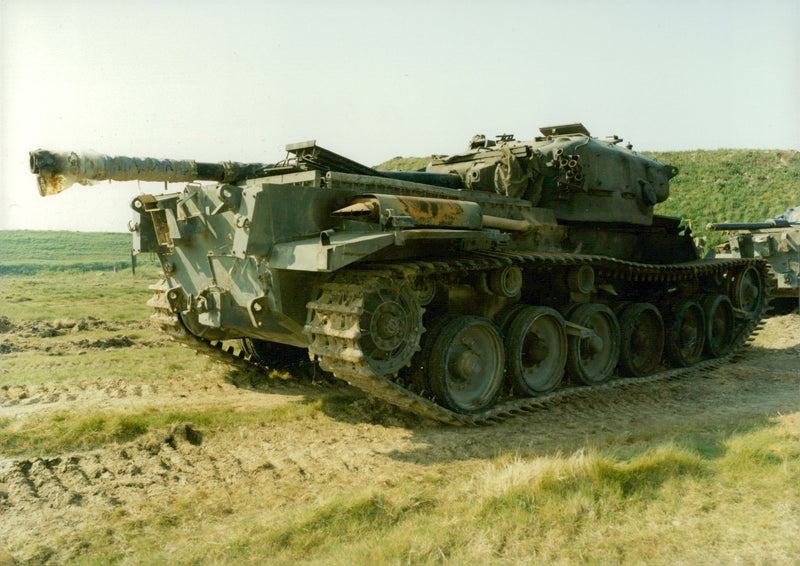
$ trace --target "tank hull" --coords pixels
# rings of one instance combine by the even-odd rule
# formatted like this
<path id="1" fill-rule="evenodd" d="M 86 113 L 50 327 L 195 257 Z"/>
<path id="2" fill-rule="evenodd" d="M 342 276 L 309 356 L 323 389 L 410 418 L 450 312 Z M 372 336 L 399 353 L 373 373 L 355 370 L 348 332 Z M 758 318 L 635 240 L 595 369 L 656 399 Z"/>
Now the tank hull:
<path id="1" fill-rule="evenodd" d="M 746 341 L 767 305 L 769 280 L 764 263 L 750 258 L 698 260 L 690 233 L 675 218 L 654 217 L 650 226 L 556 222 L 550 210 L 488 192 L 460 190 L 456 201 L 449 191 L 389 180 L 370 185 L 357 175 L 298 174 L 247 181 L 237 199 L 226 198 L 219 186 L 190 186 L 182 193 L 158 196 L 133 208 L 141 213 L 134 236 L 138 253 L 155 252 L 162 262 L 164 279 L 154 287 L 155 318 L 164 329 L 199 348 L 241 340 L 243 354 L 255 363 L 274 364 L 301 348 L 325 371 L 407 410 L 451 424 L 491 422 L 536 405 L 542 397 L 565 394 L 597 380 L 597 385 L 622 376 L 653 380 L 721 362 Z M 436 205 L 446 198 L 459 203 L 475 203 L 486 218 L 500 215 L 526 224 L 516 231 L 475 227 L 475 214 L 451 215 L 438 226 Z M 669 351 L 687 349 L 680 334 L 684 325 L 697 341 L 723 340 L 727 346 L 712 352 L 704 346 L 687 361 Z M 700 323 L 682 314 L 687 302 L 702 314 L 704 303 L 721 296 L 728 309 L 721 315 L 703 314 Z M 484 400 L 483 385 L 468 386 L 456 396 L 459 381 L 481 383 L 481 374 L 500 374 L 499 387 Z M 641 321 L 624 314 L 632 305 L 647 305 L 657 321 L 636 334 Z M 355 203 L 379 199 L 386 208 L 364 220 L 352 215 Z M 424 213 L 397 206 L 397 198 L 425 198 L 433 199 Z M 520 313 L 532 316 L 530 309 L 547 309 L 548 317 L 521 331 Z M 756 300 L 747 303 L 740 290 L 743 274 L 755 288 Z M 723 337 L 706 335 L 717 315 L 727 326 Z M 537 334 L 539 324 L 565 336 L 547 341 Z M 253 344 L 285 345 L 259 356 Z M 522 369 L 514 385 L 509 368 L 512 357 Z M 483 345 L 476 354 L 462 352 L 471 340 Z M 433 359 L 432 348 L 450 353 L 446 360 Z M 454 320 L 468 327 L 458 331 L 446 325 Z M 585 321 L 574 312 L 593 311 Z"/>

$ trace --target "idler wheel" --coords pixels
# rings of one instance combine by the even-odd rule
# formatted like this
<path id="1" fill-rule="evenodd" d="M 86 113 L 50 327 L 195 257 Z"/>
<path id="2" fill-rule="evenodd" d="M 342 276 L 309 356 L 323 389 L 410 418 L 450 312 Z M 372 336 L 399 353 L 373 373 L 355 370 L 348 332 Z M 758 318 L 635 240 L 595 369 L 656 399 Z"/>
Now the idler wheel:
<path id="1" fill-rule="evenodd" d="M 580 326 L 587 328 L 593 332 L 593 336 L 568 335 L 567 373 L 570 377 L 587 385 L 598 385 L 609 380 L 618 362 L 620 350 L 620 333 L 619 326 L 616 316 L 607 306 L 596 303 L 588 303 L 577 307 L 569 316 L 569 321 Z"/>
<path id="2" fill-rule="evenodd" d="M 500 392 L 503 381 L 505 360 L 504 347 L 500 332 L 490 320 L 476 316 L 458 316 L 446 321 L 439 331 L 431 346 L 427 365 L 430 388 L 439 403 L 456 412 L 466 414 L 473 414 L 485 411 L 495 403 Z"/>
<path id="3" fill-rule="evenodd" d="M 556 311 L 547 307 L 526 307 L 517 312 L 508 327 L 505 338 L 508 374 L 515 389 L 522 394 L 532 396 L 543 394 L 555 389 L 562 380 L 567 356 L 567 338 L 563 317 Z"/>
<path id="4" fill-rule="evenodd" d="M 674 365 L 681 367 L 687 367 L 693 365 L 701 359 L 706 337 L 704 313 L 699 304 L 691 300 L 686 300 L 677 304 L 671 313 L 666 335 L 666 346 L 667 356 Z"/>
<path id="5" fill-rule="evenodd" d="M 716 358 L 724 356 L 729 350 L 732 344 L 735 320 L 733 306 L 730 300 L 726 295 L 718 294 L 711 294 L 703 302 L 703 309 L 706 328 L 706 337 L 705 348 L 709 355 Z"/>
<path id="6" fill-rule="evenodd" d="M 400 285 L 382 281 L 365 294 L 363 310 L 359 320 L 360 336 L 358 340 L 366 361 L 377 375 L 393 374 L 407 365 L 418 348 L 423 329 L 422 324 L 422 310 L 419 305 L 417 295 L 409 285 Z"/>
<path id="7" fill-rule="evenodd" d="M 620 355 L 620 368 L 622 373 L 629 376 L 646 376 L 653 372 L 660 363 L 664 348 L 665 333 L 663 321 L 658 308 L 649 303 L 631 303 L 620 314 L 619 323 L 621 336 Z"/>

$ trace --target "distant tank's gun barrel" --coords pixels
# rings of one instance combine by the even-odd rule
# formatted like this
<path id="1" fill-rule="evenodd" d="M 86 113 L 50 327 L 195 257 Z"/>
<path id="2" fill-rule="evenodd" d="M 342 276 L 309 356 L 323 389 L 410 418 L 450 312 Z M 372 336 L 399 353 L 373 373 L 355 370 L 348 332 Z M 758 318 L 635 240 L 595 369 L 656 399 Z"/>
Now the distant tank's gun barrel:
<path id="1" fill-rule="evenodd" d="M 235 183 L 244 179 L 257 177 L 262 171 L 275 167 L 271 164 L 226 162 L 218 163 L 205 163 L 192 160 L 181 160 L 125 157 L 86 153 L 82 154 L 71 152 L 53 152 L 45 150 L 38 150 L 29 153 L 30 171 L 36 174 L 40 195 L 45 196 L 59 193 L 75 183 L 88 184 L 102 180 L 129 181 L 133 180 L 161 182 L 215 181 L 221 183 Z"/>
<path id="2" fill-rule="evenodd" d="M 710 231 L 745 230 L 771 229 L 778 228 L 787 228 L 800 225 L 798 222 L 791 222 L 784 219 L 776 218 L 761 222 L 725 223 L 711 223 L 707 224 L 706 229 Z"/>

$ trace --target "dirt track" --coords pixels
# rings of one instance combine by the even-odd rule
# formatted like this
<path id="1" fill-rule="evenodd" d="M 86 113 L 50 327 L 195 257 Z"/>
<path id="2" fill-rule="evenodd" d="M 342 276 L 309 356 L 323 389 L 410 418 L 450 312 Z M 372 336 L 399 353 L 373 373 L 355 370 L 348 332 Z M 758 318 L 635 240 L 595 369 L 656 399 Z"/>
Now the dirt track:
<path id="1" fill-rule="evenodd" d="M 548 454 L 573 451 L 586 443 L 621 443 L 667 430 L 703 430 L 720 423 L 800 411 L 800 315 L 772 317 L 755 341 L 736 362 L 706 373 L 666 382 L 599 392 L 586 398 L 566 400 L 532 416 L 521 417 L 493 427 L 455 428 L 424 421 L 362 396 L 345 384 L 315 386 L 304 380 L 290 380 L 259 389 L 238 387 L 230 382 L 201 376 L 145 386 L 121 381 L 0 389 L 0 409 L 3 417 L 104 408 L 144 406 L 173 411 L 224 406 L 270 412 L 294 403 L 319 403 L 323 409 L 304 417 L 273 421 L 242 431 L 207 434 L 192 423 L 182 423 L 124 445 L 45 458 L 0 458 L 0 517 L 4 526 L 0 546 L 17 544 L 21 537 L 38 536 L 45 540 L 54 532 L 91 523 L 103 512 L 135 509 L 177 496 L 188 486 L 209 491 L 247 489 L 280 502 L 306 497 L 321 490 L 357 483 L 376 484 L 396 478 L 413 477 L 421 468 L 521 451 Z M 87 347 L 129 347 L 136 344 L 135 330 L 121 328 L 123 339 L 111 344 L 83 344 Z M 324 399 L 333 395 L 347 402 L 326 404 Z M 62 559 L 79 551 L 66 548 Z"/>

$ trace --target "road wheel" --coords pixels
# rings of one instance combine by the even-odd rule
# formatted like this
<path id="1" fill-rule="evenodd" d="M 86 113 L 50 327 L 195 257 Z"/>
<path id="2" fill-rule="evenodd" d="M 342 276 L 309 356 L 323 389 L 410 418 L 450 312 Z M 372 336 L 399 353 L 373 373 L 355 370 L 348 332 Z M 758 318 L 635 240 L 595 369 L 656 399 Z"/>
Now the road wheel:
<path id="1" fill-rule="evenodd" d="M 528 308 L 528 305 L 519 302 L 507 306 L 500 310 L 494 318 L 495 323 L 504 336 L 508 334 L 509 327 L 511 323 L 521 310 Z"/>
<path id="2" fill-rule="evenodd" d="M 567 354 L 567 339 L 563 317 L 556 311 L 547 307 L 526 307 L 516 313 L 509 325 L 505 338 L 508 374 L 515 389 L 522 394 L 532 396 L 543 394 L 555 389 L 562 380 Z"/>
<path id="3" fill-rule="evenodd" d="M 677 304 L 672 311 L 670 316 L 671 320 L 667 330 L 666 343 L 667 356 L 674 365 L 681 367 L 689 367 L 701 359 L 705 342 L 705 323 L 703 310 L 697 302 L 690 300 L 686 300 Z"/>
<path id="4" fill-rule="evenodd" d="M 620 332 L 618 322 L 613 312 L 605 305 L 594 303 L 588 303 L 577 307 L 569 316 L 569 321 L 590 330 L 592 336 L 568 335 L 567 373 L 570 377 L 587 385 L 595 385 L 603 383 L 609 380 L 618 362 L 620 349 Z"/>
<path id="5" fill-rule="evenodd" d="M 505 359 L 503 342 L 499 330 L 490 320 L 476 316 L 457 316 L 445 322 L 432 344 L 427 364 L 429 381 L 432 392 L 440 404 L 458 413 L 473 414 L 485 411 L 496 402 L 503 382 Z"/>
<path id="6" fill-rule="evenodd" d="M 749 316 L 754 317 L 759 315 L 763 305 L 763 284 L 761 276 L 758 270 L 752 266 L 748 266 L 740 273 L 734 277 L 732 288 L 732 301 L 735 307 L 743 311 Z"/>
<path id="7" fill-rule="evenodd" d="M 621 336 L 620 357 L 620 368 L 623 374 L 630 376 L 646 376 L 653 372 L 660 363 L 664 348 L 664 325 L 659 309 L 650 303 L 631 303 L 620 314 L 619 323 Z"/>
<path id="8" fill-rule="evenodd" d="M 703 303 L 703 309 L 706 328 L 706 335 L 705 348 L 709 355 L 716 358 L 721 357 L 729 351 L 733 337 L 735 320 L 732 303 L 726 295 L 717 294 L 707 296 Z"/>

